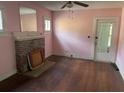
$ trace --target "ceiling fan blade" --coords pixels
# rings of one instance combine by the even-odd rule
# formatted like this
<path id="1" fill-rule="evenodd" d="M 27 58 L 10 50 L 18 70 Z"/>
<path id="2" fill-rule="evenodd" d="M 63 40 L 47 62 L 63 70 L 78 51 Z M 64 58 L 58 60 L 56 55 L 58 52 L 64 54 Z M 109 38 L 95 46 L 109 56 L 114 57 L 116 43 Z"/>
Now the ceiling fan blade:
<path id="1" fill-rule="evenodd" d="M 61 9 L 65 8 L 66 6 L 69 2 L 68 2 L 62 6 Z"/>
<path id="2" fill-rule="evenodd" d="M 73 2 L 76 4 L 84 7 L 88 7 L 90 5 L 87 4 L 76 1 Z"/>

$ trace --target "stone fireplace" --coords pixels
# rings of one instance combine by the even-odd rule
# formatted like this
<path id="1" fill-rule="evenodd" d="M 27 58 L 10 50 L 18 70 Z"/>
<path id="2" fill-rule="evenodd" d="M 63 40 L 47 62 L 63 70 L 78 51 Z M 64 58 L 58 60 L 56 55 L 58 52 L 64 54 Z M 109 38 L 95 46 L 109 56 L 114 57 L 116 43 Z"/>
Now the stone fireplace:
<path id="1" fill-rule="evenodd" d="M 24 72 L 35 69 L 36 68 L 40 65 L 42 65 L 44 62 L 44 57 L 45 59 L 44 52 L 44 45 L 45 47 L 44 42 L 45 42 L 44 35 L 43 37 L 40 33 L 36 32 L 17 32 L 13 34 L 15 39 L 16 56 L 16 59 L 18 72 Z"/>

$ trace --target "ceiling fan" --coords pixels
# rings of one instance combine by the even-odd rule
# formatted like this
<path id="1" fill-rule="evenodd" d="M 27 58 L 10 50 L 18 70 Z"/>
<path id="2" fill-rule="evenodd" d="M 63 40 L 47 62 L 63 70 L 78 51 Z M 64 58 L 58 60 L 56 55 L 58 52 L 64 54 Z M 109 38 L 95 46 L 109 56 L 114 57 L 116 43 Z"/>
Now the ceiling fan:
<path id="1" fill-rule="evenodd" d="M 88 7 L 90 5 L 77 1 L 68 1 L 68 2 L 64 4 L 61 8 L 62 9 L 66 8 L 65 7 L 71 8 L 75 5 L 73 4 L 76 4 L 83 7 Z"/>

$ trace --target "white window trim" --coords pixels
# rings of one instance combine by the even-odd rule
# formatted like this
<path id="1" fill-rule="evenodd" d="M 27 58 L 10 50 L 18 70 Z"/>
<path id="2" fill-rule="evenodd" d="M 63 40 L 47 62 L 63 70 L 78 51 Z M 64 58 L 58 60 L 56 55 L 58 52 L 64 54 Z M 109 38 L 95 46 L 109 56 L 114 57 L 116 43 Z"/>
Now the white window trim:
<path id="1" fill-rule="evenodd" d="M 52 25 L 51 18 L 49 16 L 45 16 L 44 19 L 44 32 L 47 33 L 52 32 L 52 28 L 51 23 Z M 50 22 L 50 30 L 46 30 L 45 27 L 45 20 L 51 21 Z"/>

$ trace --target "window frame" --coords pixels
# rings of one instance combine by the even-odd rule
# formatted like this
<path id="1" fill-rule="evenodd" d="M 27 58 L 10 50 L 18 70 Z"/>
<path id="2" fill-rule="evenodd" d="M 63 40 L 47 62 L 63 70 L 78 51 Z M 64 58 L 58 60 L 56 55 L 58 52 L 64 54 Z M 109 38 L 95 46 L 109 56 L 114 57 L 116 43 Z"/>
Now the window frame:
<path id="1" fill-rule="evenodd" d="M 27 6 L 20 6 L 19 8 L 18 6 L 19 15 L 20 27 L 20 32 L 38 32 L 38 15 L 37 17 L 38 13 L 36 8 L 34 8 Z M 21 8 L 25 8 L 35 10 L 36 12 L 36 31 L 22 31 L 22 23 L 20 11 Z"/>
<path id="2" fill-rule="evenodd" d="M 52 28 L 51 23 L 52 25 L 51 18 L 48 16 L 44 16 L 44 30 L 45 33 L 50 32 L 52 32 Z M 46 23 L 45 22 L 48 21 L 50 22 L 50 30 L 46 30 Z M 47 23 L 47 25 L 48 25 L 48 24 Z"/>

